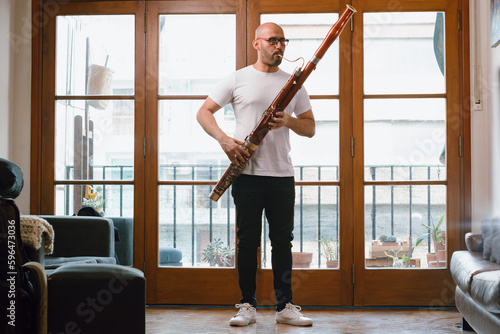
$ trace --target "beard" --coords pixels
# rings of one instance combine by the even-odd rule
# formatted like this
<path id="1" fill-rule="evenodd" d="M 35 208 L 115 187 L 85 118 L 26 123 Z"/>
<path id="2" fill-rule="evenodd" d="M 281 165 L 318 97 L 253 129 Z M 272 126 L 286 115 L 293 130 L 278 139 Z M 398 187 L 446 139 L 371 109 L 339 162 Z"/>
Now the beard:
<path id="1" fill-rule="evenodd" d="M 278 66 L 281 64 L 283 57 L 283 52 L 279 51 L 276 51 L 272 53 L 270 53 L 266 51 L 261 49 L 261 54 L 262 62 L 267 65 L 270 66 Z"/>

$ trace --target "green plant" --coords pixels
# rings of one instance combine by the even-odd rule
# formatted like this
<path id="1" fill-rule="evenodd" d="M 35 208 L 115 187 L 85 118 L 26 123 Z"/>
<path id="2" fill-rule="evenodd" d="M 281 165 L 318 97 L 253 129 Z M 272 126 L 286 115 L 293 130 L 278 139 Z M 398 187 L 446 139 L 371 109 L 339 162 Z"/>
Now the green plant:
<path id="1" fill-rule="evenodd" d="M 425 233 L 418 237 L 415 246 L 416 248 L 426 237 L 430 236 L 435 243 L 436 245 L 440 244 L 444 245 L 444 232 L 445 231 L 441 230 L 441 226 L 444 220 L 445 215 L 443 214 L 440 218 L 440 219 L 437 225 L 433 225 L 435 224 L 431 222 L 430 226 L 423 224 L 421 225 L 424 227 L 429 231 Z"/>
<path id="2" fill-rule="evenodd" d="M 395 267 L 399 267 L 408 262 L 409 260 L 408 256 L 404 255 L 402 256 L 401 263 L 400 261 L 398 266 L 397 264 L 399 260 L 399 255 L 398 257 L 399 252 L 403 251 L 403 247 L 401 247 L 401 249 L 397 251 L 393 249 L 390 250 L 394 255 L 389 254 L 388 252 L 384 251 L 385 254 L 392 259 Z"/>
<path id="3" fill-rule="evenodd" d="M 397 238 L 393 235 L 390 236 L 382 235 L 379 237 L 379 241 L 389 243 L 393 243 L 397 241 Z"/>
<path id="4" fill-rule="evenodd" d="M 331 238 L 323 237 L 320 240 L 321 249 L 320 254 L 325 257 L 327 261 L 336 261 L 338 258 L 338 241 Z"/>
<path id="5" fill-rule="evenodd" d="M 87 185 L 86 187 L 85 196 L 82 201 L 82 205 L 92 207 L 98 210 L 98 211 L 102 210 L 102 209 L 104 205 L 103 190 L 102 186 L 97 186 L 93 189 L 92 187 Z M 92 190 L 93 190 L 95 191 L 93 193 Z"/>
<path id="6" fill-rule="evenodd" d="M 229 246 L 223 246 L 223 242 L 219 239 L 215 239 L 211 242 L 210 242 L 203 252 L 203 257 L 204 255 L 203 261 L 208 262 L 211 267 L 216 266 L 219 262 L 223 266 L 230 266 L 232 258 L 234 255 L 234 249 Z"/>
<path id="7" fill-rule="evenodd" d="M 226 246 L 224 247 L 223 247 L 220 253 L 219 258 L 220 264 L 227 267 L 232 265 L 232 260 L 234 256 L 235 253 L 234 248 L 228 247 L 230 246 Z"/>

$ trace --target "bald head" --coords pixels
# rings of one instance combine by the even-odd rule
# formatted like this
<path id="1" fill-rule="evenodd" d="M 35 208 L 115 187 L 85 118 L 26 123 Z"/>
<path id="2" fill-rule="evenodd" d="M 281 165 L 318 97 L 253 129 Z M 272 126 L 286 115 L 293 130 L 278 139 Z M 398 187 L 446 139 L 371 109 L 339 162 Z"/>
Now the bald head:
<path id="1" fill-rule="evenodd" d="M 284 32 L 282 28 L 278 25 L 275 23 L 271 22 L 267 22 L 262 24 L 256 29 L 255 34 L 255 39 L 260 38 L 264 38 L 275 37 L 279 36 L 284 37 Z"/>

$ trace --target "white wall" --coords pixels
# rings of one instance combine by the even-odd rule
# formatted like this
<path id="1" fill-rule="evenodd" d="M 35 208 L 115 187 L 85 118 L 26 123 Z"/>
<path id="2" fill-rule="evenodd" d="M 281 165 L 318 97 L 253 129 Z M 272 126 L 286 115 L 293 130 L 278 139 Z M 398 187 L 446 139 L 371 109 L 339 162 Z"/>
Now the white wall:
<path id="1" fill-rule="evenodd" d="M 16 202 L 23 214 L 29 214 L 30 198 L 30 174 L 31 142 L 31 31 L 31 0 L 10 0 L 15 3 L 15 17 L 14 32 L 10 37 L 11 52 L 13 59 L 13 66 L 11 66 L 13 77 L 12 81 L 14 89 L 13 96 L 13 106 L 11 109 L 11 133 L 12 139 L 9 144 L 9 156 L 11 160 L 20 166 L 24 174 L 24 188 Z"/>
<path id="2" fill-rule="evenodd" d="M 490 91 L 492 96 L 491 101 L 491 112 L 493 116 L 492 129 L 494 136 L 491 137 L 492 147 L 493 147 L 492 154 L 492 162 L 491 166 L 492 170 L 492 186 L 493 190 L 492 203 L 492 210 L 495 216 L 500 216 L 500 147 L 500 46 L 495 47 L 497 48 L 490 49 L 489 56 L 490 56 L 489 61 L 490 66 L 488 71 L 491 77 L 490 82 L 491 87 Z"/>
<path id="3" fill-rule="evenodd" d="M 499 107 L 500 93 L 499 89 L 500 63 L 500 47 L 491 48 L 490 37 L 490 2 L 482 0 L 470 0 L 471 18 L 471 93 L 472 97 L 471 116 L 472 190 L 472 231 L 479 231 L 481 220 L 493 216 L 500 215 L 500 175 L 497 171 L 500 166 L 500 120 Z M 481 88 L 481 111 L 474 107 L 474 92 L 477 87 Z M 480 65 L 482 77 L 476 77 Z"/>
<path id="4" fill-rule="evenodd" d="M 0 157 L 4 158 L 8 158 L 8 152 L 10 131 L 9 120 L 9 107 L 11 104 L 11 85 L 11 74 L 9 69 L 11 62 L 11 55 L 9 45 L 9 33 L 11 30 L 11 24 L 14 11 L 14 4 L 15 0 L 1 0 L 0 3 Z"/>
<path id="5" fill-rule="evenodd" d="M 30 143 L 31 83 L 31 0 L 0 0 L 0 157 L 8 159 L 20 166 L 24 174 L 25 185 L 22 192 L 16 202 L 23 214 L 29 214 L 30 162 Z"/>

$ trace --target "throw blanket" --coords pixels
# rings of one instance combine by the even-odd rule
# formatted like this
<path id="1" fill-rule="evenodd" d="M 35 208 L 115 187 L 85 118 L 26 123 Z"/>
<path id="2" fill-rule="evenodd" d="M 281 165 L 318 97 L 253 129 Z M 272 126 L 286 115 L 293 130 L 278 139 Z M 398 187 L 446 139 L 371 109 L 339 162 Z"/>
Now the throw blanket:
<path id="1" fill-rule="evenodd" d="M 35 216 L 20 216 L 21 236 L 23 244 L 27 245 L 35 249 L 39 249 L 41 247 L 42 235 L 45 231 L 46 234 L 45 245 L 45 254 L 51 254 L 53 251 L 53 246 L 54 234 L 53 227 L 45 220 L 39 217 Z"/>

